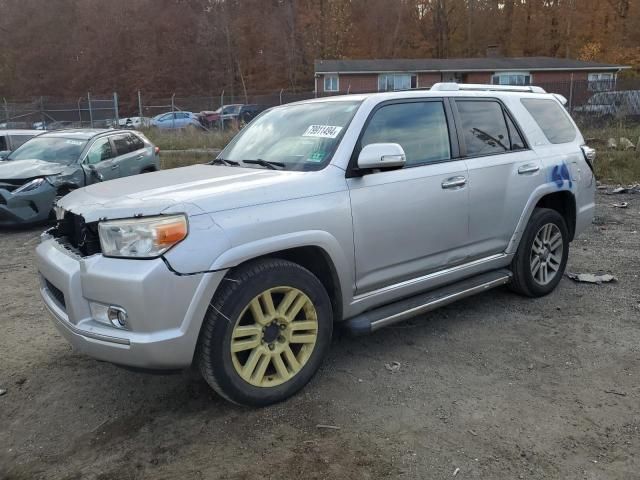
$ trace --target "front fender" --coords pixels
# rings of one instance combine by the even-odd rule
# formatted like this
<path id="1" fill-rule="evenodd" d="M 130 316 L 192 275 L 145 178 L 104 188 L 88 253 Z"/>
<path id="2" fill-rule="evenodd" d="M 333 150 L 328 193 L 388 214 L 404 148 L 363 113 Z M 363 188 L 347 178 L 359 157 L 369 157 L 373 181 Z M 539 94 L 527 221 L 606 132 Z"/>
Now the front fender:
<path id="1" fill-rule="evenodd" d="M 208 272 L 227 270 L 253 259 L 270 255 L 280 251 L 303 247 L 317 247 L 322 249 L 331 261 L 339 279 L 343 298 L 350 298 L 353 292 L 349 291 L 349 287 L 353 282 L 352 273 L 349 267 L 351 263 L 343 251 L 337 239 L 327 231 L 313 230 L 287 233 L 232 246 L 223 232 L 216 224 L 208 224 L 202 217 L 203 222 L 199 229 L 208 231 L 217 230 L 215 243 L 210 240 L 206 242 L 202 236 L 198 242 L 193 238 L 190 242 L 178 246 L 165 255 L 166 260 L 175 273 L 183 275 L 189 275 L 207 271 Z M 215 259 L 207 266 L 193 262 L 197 258 L 202 259 L 204 254 Z"/>

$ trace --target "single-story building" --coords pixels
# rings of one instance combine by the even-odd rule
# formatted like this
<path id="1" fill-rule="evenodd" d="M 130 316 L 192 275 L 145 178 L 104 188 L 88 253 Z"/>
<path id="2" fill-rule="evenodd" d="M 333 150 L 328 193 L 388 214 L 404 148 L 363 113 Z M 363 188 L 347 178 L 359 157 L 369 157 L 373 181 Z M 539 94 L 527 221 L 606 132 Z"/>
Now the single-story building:
<path id="1" fill-rule="evenodd" d="M 428 88 L 438 82 L 450 82 L 513 85 L 557 85 L 556 90 L 568 92 L 570 83 L 581 82 L 584 86 L 581 90 L 598 91 L 611 89 L 615 85 L 617 74 L 628 66 L 601 63 L 564 58 L 546 57 L 502 57 L 489 52 L 485 58 L 415 59 L 339 60 L 315 60 L 315 91 L 319 96 L 337 94 Z M 561 88 L 566 84 L 567 88 Z"/>

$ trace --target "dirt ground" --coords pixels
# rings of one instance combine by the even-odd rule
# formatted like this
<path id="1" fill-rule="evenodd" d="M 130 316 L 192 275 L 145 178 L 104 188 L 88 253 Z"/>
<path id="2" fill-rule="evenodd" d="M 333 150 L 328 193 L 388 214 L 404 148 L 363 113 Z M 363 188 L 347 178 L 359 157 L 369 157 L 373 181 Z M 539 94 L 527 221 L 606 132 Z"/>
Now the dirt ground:
<path id="1" fill-rule="evenodd" d="M 448 479 L 629 479 L 640 477 L 640 195 L 600 195 L 597 216 L 589 231 L 572 244 L 568 270 L 574 272 L 610 272 L 619 278 L 618 283 L 596 285 L 578 284 L 564 277 L 558 289 L 546 298 L 531 300 L 498 289 L 358 340 L 338 335 L 323 369 L 301 394 L 282 404 L 258 411 L 232 406 L 216 396 L 194 372 L 162 376 L 133 373 L 74 353 L 54 328 L 38 297 L 33 251 L 40 231 L 0 232 L 0 389 L 8 390 L 0 399 L 0 479 L 255 479 Z M 392 373 L 384 365 L 399 361 L 400 369 Z M 627 210 L 611 207 L 618 201 L 630 202 Z"/>

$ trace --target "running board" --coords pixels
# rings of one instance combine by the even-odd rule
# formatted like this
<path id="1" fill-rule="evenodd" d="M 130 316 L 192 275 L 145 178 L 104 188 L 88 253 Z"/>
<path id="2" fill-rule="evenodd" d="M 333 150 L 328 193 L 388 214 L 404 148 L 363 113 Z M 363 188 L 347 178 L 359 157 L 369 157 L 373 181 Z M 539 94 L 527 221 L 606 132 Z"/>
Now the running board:
<path id="1" fill-rule="evenodd" d="M 371 310 L 345 321 L 343 325 L 349 333 L 356 336 L 367 335 L 381 328 L 452 303 L 460 299 L 474 295 L 510 282 L 512 274 L 509 270 L 501 269 L 469 278 L 456 283 Z"/>

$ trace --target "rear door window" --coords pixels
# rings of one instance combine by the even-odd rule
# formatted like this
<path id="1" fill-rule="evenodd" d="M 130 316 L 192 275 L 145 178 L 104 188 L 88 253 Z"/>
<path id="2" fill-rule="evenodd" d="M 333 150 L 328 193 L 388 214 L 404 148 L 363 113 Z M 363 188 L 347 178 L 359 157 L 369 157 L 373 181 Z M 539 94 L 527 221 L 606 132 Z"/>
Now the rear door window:
<path id="1" fill-rule="evenodd" d="M 523 148 L 524 143 L 513 125 L 513 130 L 516 134 L 512 140 L 502 106 L 498 101 L 461 100 L 455 100 L 460 115 L 462 126 L 461 126 L 468 156 L 476 156 L 503 153 Z"/>
<path id="2" fill-rule="evenodd" d="M 539 126 L 548 140 L 554 144 L 558 144 L 572 142 L 576 137 L 576 131 L 565 110 L 559 103 L 551 99 L 530 99 L 522 98 L 521 102 Z"/>
<path id="3" fill-rule="evenodd" d="M 133 134 L 129 134 L 127 137 L 127 141 L 129 146 L 129 151 L 132 152 L 139 150 L 145 147 L 144 143 L 137 135 Z"/>
<path id="4" fill-rule="evenodd" d="M 443 103 L 439 101 L 421 101 L 416 102 L 392 104 L 383 106 L 374 113 L 365 130 L 361 140 L 361 147 L 375 143 L 399 143 L 403 148 L 406 155 L 406 165 L 409 166 L 452 159 L 447 122 Z"/>
<path id="5" fill-rule="evenodd" d="M 128 135 L 124 134 L 120 134 L 118 135 L 114 135 L 112 138 L 116 148 L 118 156 L 126 154 L 130 152 L 130 144 L 128 139 Z"/>
<path id="6" fill-rule="evenodd" d="M 7 137 L 0 135 L 0 151 L 4 151 L 8 150 L 7 141 Z"/>

